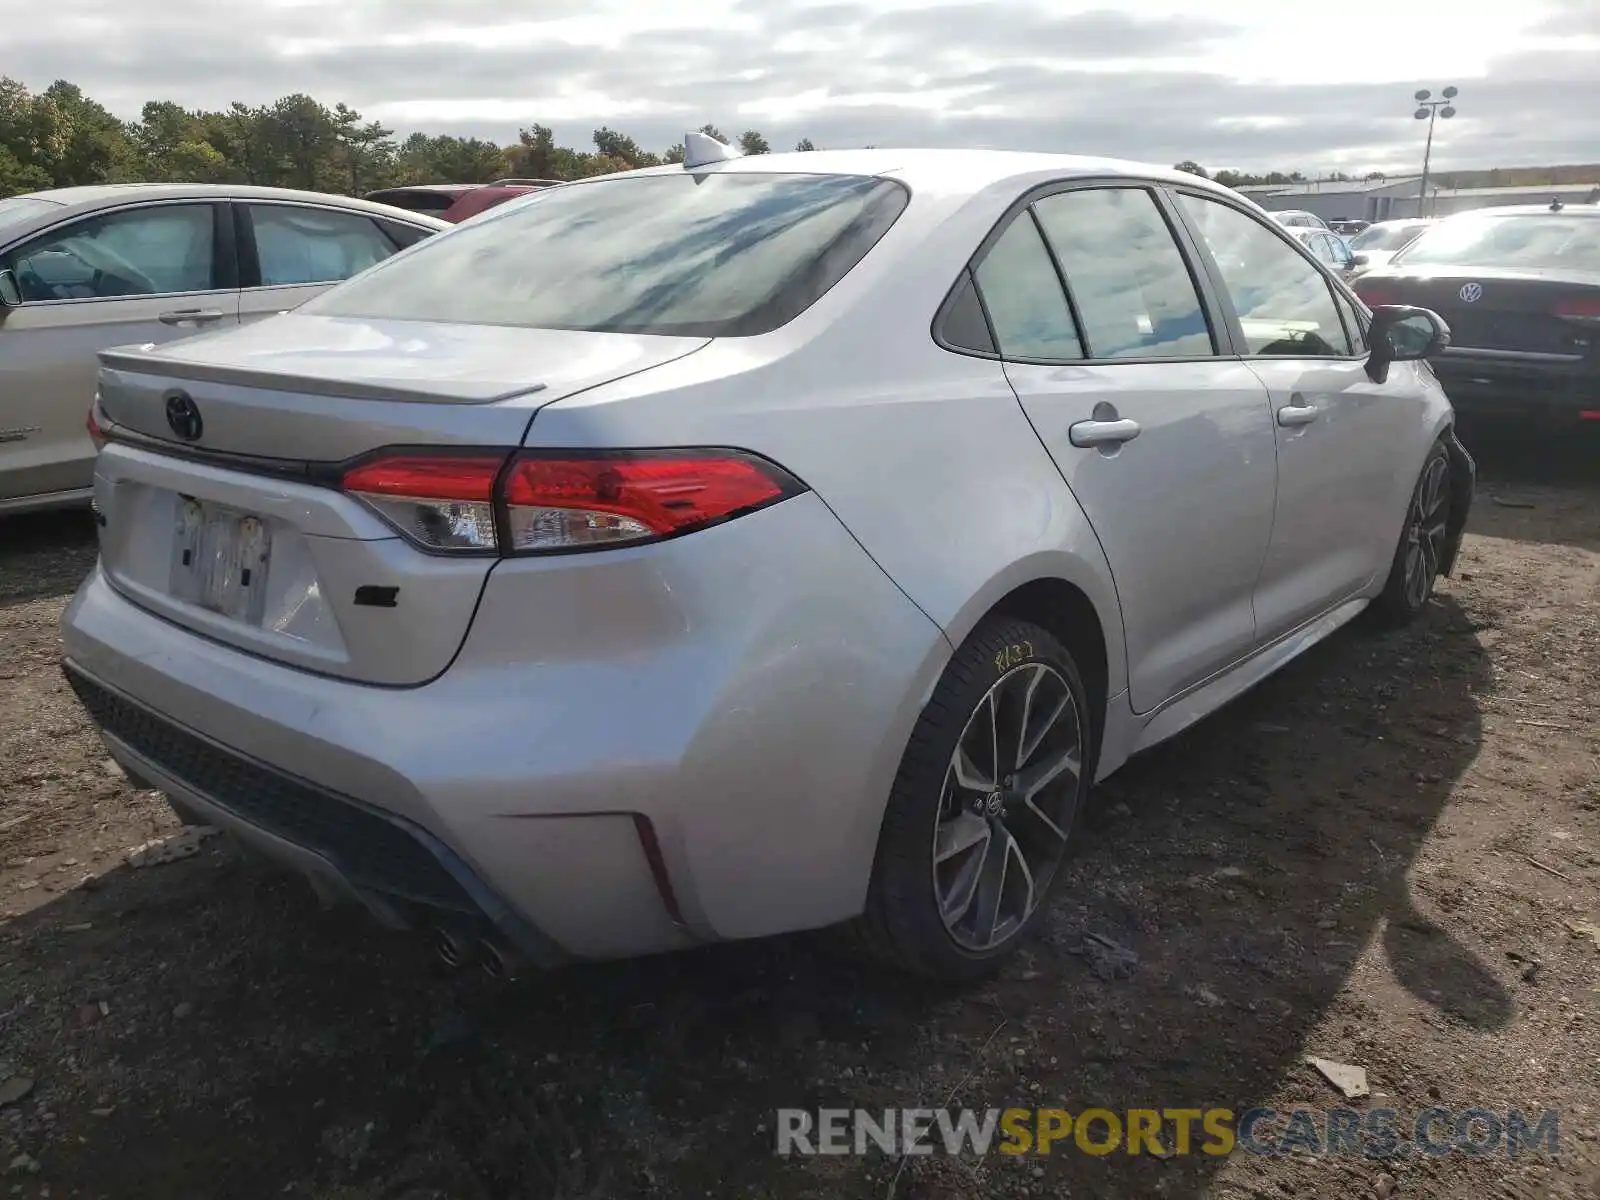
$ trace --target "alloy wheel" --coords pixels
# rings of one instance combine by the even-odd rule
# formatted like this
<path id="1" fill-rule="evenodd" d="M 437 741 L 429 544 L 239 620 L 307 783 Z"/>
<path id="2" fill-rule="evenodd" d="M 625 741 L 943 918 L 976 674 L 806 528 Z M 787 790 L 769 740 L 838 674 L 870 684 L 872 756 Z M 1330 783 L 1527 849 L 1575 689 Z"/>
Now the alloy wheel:
<path id="1" fill-rule="evenodd" d="M 1442 456 L 1431 459 L 1416 490 L 1407 520 L 1407 541 L 1404 566 L 1404 591 L 1406 602 L 1414 609 L 1422 608 L 1437 577 L 1446 540 L 1449 496 L 1447 485 L 1448 463 Z"/>
<path id="2" fill-rule="evenodd" d="M 932 848 L 935 896 L 945 928 L 957 945 L 974 952 L 990 951 L 1016 935 L 1035 910 L 1066 850 L 1083 771 L 1083 727 L 1073 693 L 1062 674 L 1046 664 L 1035 662 L 1014 667 L 991 686 L 972 711 L 956 743 L 945 774 Z"/>

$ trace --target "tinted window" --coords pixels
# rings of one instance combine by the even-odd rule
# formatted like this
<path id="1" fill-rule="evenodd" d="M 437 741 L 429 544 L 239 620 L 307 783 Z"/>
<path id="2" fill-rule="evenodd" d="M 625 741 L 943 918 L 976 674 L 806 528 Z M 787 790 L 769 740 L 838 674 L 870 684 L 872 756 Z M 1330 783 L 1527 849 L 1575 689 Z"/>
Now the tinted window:
<path id="1" fill-rule="evenodd" d="M 162 205 L 92 217 L 40 236 L 12 253 L 9 260 L 26 301 L 102 298 L 209 290 L 213 286 L 214 212 L 210 205 Z"/>
<path id="2" fill-rule="evenodd" d="M 1298 357 L 1343 356 L 1351 353 L 1326 277 L 1267 226 L 1250 216 L 1221 203 L 1184 193 L 1179 199 L 1214 258 L 1240 320 L 1249 354 Z"/>
<path id="3" fill-rule="evenodd" d="M 317 208 L 286 205 L 246 205 L 245 209 L 253 229 L 262 286 L 327 283 L 345 280 L 392 255 L 396 248 L 369 217 Z"/>
<path id="4" fill-rule="evenodd" d="M 1600 272 L 1600 217 L 1552 214 L 1537 215 L 1467 215 L 1448 219 L 1434 226 L 1401 251 L 1394 261 L 1411 265 L 1433 265 L 1483 267 L 1511 269 L 1546 269 Z"/>
<path id="5" fill-rule="evenodd" d="M 378 222 L 393 243 L 398 247 L 403 249 L 431 235 L 435 230 L 406 224 L 378 217 Z"/>
<path id="6" fill-rule="evenodd" d="M 1065 276 L 1081 322 L 1088 356 L 1095 359 L 1170 357 L 1209 355 L 1215 352 L 1205 315 L 1184 258 L 1153 196 L 1147 190 L 1122 188 L 1074 191 L 1047 197 L 1034 206 Z"/>
<path id="7" fill-rule="evenodd" d="M 984 314 L 969 272 L 964 272 L 946 305 L 941 330 L 942 339 L 948 346 L 985 353 L 994 353 L 995 349 Z"/>
<path id="8" fill-rule="evenodd" d="M 1026 210 L 1014 218 L 975 270 L 978 287 L 1002 354 L 1019 358 L 1078 359 L 1084 355 L 1060 281 L 1033 217 Z"/>
<path id="9" fill-rule="evenodd" d="M 415 251 L 326 294 L 301 311 L 323 314 L 584 330 L 710 336 L 753 335 L 777 328 L 810 306 L 852 268 L 904 210 L 908 193 L 897 183 L 873 177 L 732 172 L 695 175 L 685 172 L 608 179 L 547 189 L 535 202 L 505 205 L 418 246 Z"/>

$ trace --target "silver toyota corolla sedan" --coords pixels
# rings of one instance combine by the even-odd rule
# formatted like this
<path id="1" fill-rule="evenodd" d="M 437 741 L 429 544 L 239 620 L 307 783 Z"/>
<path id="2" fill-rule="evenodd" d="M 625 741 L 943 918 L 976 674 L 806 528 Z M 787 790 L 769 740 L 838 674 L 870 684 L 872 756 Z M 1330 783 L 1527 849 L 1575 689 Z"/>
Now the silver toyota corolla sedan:
<path id="1" fill-rule="evenodd" d="M 421 243 L 285 316 L 179 343 L 104 353 L 93 417 L 105 441 L 95 476 L 101 559 L 64 616 L 65 673 L 130 775 L 394 924 L 437 930 L 446 954 L 557 963 L 844 924 L 894 964 L 953 978 L 989 969 L 1029 933 L 1050 893 L 1092 783 L 1225 703 L 1370 607 L 1396 621 L 1416 616 L 1455 558 L 1475 479 L 1446 398 L 1425 361 L 1449 336 L 1425 309 L 1367 309 L 1261 209 L 1195 176 L 1123 162 L 1016 153 L 865 150 L 719 159 L 691 142 L 690 162 L 552 188 Z"/>
<path id="2" fill-rule="evenodd" d="M 95 450 L 83 420 L 102 348 L 127 343 L 162 343 L 206 329 L 243 325 L 290 308 L 447 225 L 432 217 L 336 196 L 244 186 L 142 184 L 57 189 L 0 200 L 0 513 L 88 502 Z"/>

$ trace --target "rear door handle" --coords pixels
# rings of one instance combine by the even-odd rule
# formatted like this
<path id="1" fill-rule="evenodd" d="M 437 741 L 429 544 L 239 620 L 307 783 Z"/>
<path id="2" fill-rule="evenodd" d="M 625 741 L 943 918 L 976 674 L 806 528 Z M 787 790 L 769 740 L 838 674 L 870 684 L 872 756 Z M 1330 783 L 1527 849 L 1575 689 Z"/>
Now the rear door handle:
<path id="1" fill-rule="evenodd" d="M 1308 425 L 1318 419 L 1319 409 L 1313 405 L 1296 405 L 1292 404 L 1281 407 L 1277 410 L 1277 421 L 1280 426 L 1291 427 Z"/>
<path id="2" fill-rule="evenodd" d="M 158 320 L 165 325 L 177 325 L 185 323 L 205 324 L 221 320 L 224 315 L 221 310 L 207 309 L 172 310 L 159 314 Z"/>
<path id="3" fill-rule="evenodd" d="M 1069 427 L 1069 439 L 1074 446 L 1084 448 L 1120 444 L 1136 438 L 1141 431 L 1140 424 L 1130 418 L 1107 420 L 1088 420 L 1077 422 Z"/>

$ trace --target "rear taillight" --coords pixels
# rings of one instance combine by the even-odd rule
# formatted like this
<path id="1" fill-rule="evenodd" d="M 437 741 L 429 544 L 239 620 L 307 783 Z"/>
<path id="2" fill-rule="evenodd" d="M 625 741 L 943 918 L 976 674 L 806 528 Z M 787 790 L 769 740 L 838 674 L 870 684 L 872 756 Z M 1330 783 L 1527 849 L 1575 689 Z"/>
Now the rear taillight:
<path id="1" fill-rule="evenodd" d="M 96 409 L 98 405 L 98 400 L 88 408 L 86 416 L 86 429 L 97 451 L 103 448 L 107 439 L 97 418 Z"/>
<path id="2" fill-rule="evenodd" d="M 1565 319 L 1589 322 L 1600 322 L 1600 295 L 1581 295 L 1557 300 L 1550 308 L 1551 315 Z"/>
<path id="3" fill-rule="evenodd" d="M 754 456 L 731 450 L 664 450 L 637 452 L 531 452 L 522 454 L 426 452 L 386 453 L 350 468 L 343 477 L 342 489 L 358 497 L 415 544 L 435 552 L 526 554 L 595 549 L 641 543 L 705 528 L 796 494 L 804 488 L 779 468 Z"/>
<path id="4" fill-rule="evenodd" d="M 508 458 L 504 452 L 489 454 L 407 453 L 384 455 L 354 466 L 342 478 L 342 489 L 360 498 L 400 533 L 427 550 L 472 553 L 492 553 L 498 550 L 494 501 L 495 483 Z"/>
<path id="5" fill-rule="evenodd" d="M 1374 280 L 1358 277 L 1350 285 L 1360 299 L 1370 308 L 1398 304 L 1400 299 L 1397 289 Z"/>

